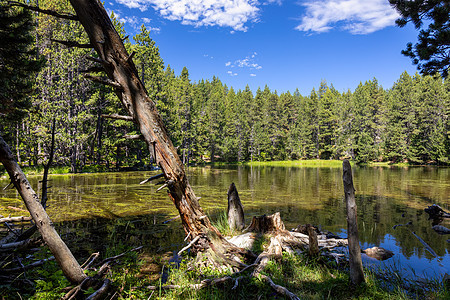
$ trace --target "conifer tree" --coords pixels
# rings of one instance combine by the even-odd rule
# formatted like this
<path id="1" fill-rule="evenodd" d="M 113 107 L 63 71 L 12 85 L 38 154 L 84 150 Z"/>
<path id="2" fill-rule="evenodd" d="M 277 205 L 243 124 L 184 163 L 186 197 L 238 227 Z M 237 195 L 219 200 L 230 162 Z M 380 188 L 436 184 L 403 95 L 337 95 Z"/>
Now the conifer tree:
<path id="1" fill-rule="evenodd" d="M 418 42 L 413 47 L 412 43 L 408 43 L 406 50 L 402 50 L 402 54 L 411 58 L 414 64 L 418 65 L 418 68 L 422 74 L 433 74 L 439 71 L 443 77 L 447 77 L 450 64 L 450 6 L 448 0 L 415 0 L 411 1 L 399 0 L 389 0 L 392 6 L 400 13 L 401 17 L 396 22 L 398 26 L 403 27 L 409 22 L 412 22 L 417 29 L 421 29 L 418 36 Z M 424 25 L 428 25 L 428 28 L 422 29 Z"/>
<path id="2" fill-rule="evenodd" d="M 36 74 L 42 67 L 44 60 L 38 53 L 34 44 L 35 40 L 33 33 L 34 29 L 34 24 L 32 16 L 30 12 L 21 8 L 9 6 L 7 1 L 0 1 L 0 105 L 0 130 L 3 131 L 3 135 L 8 141 L 8 133 L 15 130 L 17 124 L 27 113 L 32 104 L 31 95 Z"/>

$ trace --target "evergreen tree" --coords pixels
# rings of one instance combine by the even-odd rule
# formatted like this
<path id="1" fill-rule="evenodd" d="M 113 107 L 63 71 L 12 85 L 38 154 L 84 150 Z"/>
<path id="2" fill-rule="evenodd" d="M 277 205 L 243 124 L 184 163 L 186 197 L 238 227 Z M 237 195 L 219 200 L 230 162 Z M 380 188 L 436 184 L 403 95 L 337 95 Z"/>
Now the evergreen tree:
<path id="1" fill-rule="evenodd" d="M 323 92 L 321 87 L 319 95 L 318 114 L 318 125 L 319 129 L 318 131 L 319 157 L 322 159 L 327 159 L 334 158 L 336 153 L 336 129 L 337 123 L 335 109 L 336 104 L 337 100 L 336 93 L 333 93 L 332 89 L 326 87 Z"/>
<path id="2" fill-rule="evenodd" d="M 34 25 L 32 17 L 29 11 L 16 7 L 10 7 L 7 1 L 0 1 L 0 109 L 1 121 L 0 128 L 3 132 L 10 122 L 17 122 L 27 114 L 32 104 L 30 94 L 33 90 L 33 84 L 36 78 L 36 74 L 41 68 L 44 62 L 42 57 L 38 54 L 37 49 L 34 44 L 35 40 L 33 35 Z"/>
<path id="3" fill-rule="evenodd" d="M 413 80 L 409 74 L 404 72 L 389 93 L 383 106 L 383 115 L 385 127 L 383 136 L 384 146 L 384 154 L 387 160 L 394 162 L 400 162 L 406 159 L 407 157 L 412 130 L 411 126 L 412 126 L 414 116 L 413 111 L 414 91 Z"/>
<path id="4" fill-rule="evenodd" d="M 377 80 L 375 79 L 372 81 L 367 81 L 364 85 L 360 83 L 353 95 L 352 100 L 352 104 L 354 107 L 354 116 L 352 128 L 352 134 L 355 158 L 359 162 L 366 162 L 378 159 L 379 152 L 379 148 L 381 141 L 381 119 L 380 108 L 384 98 L 384 91 L 378 84 Z"/>
<path id="5" fill-rule="evenodd" d="M 450 64 L 450 6 L 447 0 L 416 0 L 412 1 L 398 0 L 389 0 L 391 4 L 400 14 L 401 18 L 397 20 L 397 25 L 403 27 L 409 22 L 413 22 L 416 28 L 420 30 L 418 38 L 419 42 L 414 45 L 408 42 L 406 50 L 402 50 L 402 54 L 411 58 L 414 64 L 418 65 L 420 72 L 424 74 L 433 74 L 439 71 L 443 77 L 447 77 Z M 428 29 L 420 29 L 425 25 L 424 24 L 428 25 Z"/>

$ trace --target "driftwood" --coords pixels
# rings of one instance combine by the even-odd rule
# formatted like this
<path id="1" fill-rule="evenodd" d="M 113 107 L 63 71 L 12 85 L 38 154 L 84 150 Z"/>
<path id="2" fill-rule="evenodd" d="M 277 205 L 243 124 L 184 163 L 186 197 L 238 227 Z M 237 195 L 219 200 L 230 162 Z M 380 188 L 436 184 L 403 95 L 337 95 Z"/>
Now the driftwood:
<path id="1" fill-rule="evenodd" d="M 350 278 L 353 284 L 358 285 L 365 281 L 364 276 L 362 264 L 361 253 L 359 242 L 357 223 L 357 208 L 355 198 L 355 190 L 353 184 L 352 172 L 350 162 L 347 160 L 343 160 L 343 180 L 345 197 L 347 212 L 348 239 L 349 247 L 350 276 Z"/>
<path id="2" fill-rule="evenodd" d="M 32 217 L 30 216 L 17 216 L 19 217 L 14 217 L 0 218 L 0 223 L 13 222 L 24 222 L 32 220 Z"/>
<path id="3" fill-rule="evenodd" d="M 439 205 L 434 204 L 424 209 L 425 212 L 429 214 L 429 218 L 431 219 L 446 218 L 450 218 L 450 213 L 447 212 L 442 209 Z"/>
<path id="4" fill-rule="evenodd" d="M 228 224 L 231 230 L 242 230 L 245 225 L 244 212 L 242 204 L 239 197 L 238 192 L 234 183 L 232 183 L 229 188 L 228 193 L 228 206 L 227 210 Z"/>

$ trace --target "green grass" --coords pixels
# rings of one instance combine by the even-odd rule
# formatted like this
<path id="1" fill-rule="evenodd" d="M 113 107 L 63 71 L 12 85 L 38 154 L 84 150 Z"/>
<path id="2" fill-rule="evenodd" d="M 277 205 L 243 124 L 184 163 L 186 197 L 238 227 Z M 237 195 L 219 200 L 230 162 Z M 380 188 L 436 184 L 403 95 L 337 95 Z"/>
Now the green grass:
<path id="1" fill-rule="evenodd" d="M 443 299 L 448 295 L 448 291 L 425 291 L 418 288 L 413 291 L 405 291 L 402 287 L 395 285 L 387 285 L 371 272 L 366 272 L 366 282 L 357 287 L 352 286 L 349 282 L 349 276 L 347 271 L 336 268 L 332 262 L 312 259 L 305 255 L 290 255 L 285 253 L 280 261 L 271 260 L 261 273 L 268 276 L 277 284 L 285 287 L 302 299 L 413 299 L 417 298 L 436 299 Z M 237 287 L 233 289 L 235 281 L 230 281 L 223 284 L 194 291 L 189 285 L 201 282 L 205 279 L 213 279 L 232 275 L 231 270 L 227 269 L 221 271 L 206 268 L 200 269 L 192 267 L 194 259 L 189 259 L 182 262 L 178 268 L 169 268 L 169 276 L 166 285 L 177 285 L 181 287 L 173 290 L 164 290 L 159 282 L 155 282 L 156 289 L 154 296 L 159 299 L 284 299 L 276 294 L 268 284 L 257 277 L 251 277 L 249 272 L 242 274 Z"/>
<path id="2" fill-rule="evenodd" d="M 212 224 L 219 230 L 222 235 L 227 236 L 233 236 L 238 234 L 240 233 L 236 230 L 231 230 L 228 224 L 227 210 L 226 209 L 216 214 L 212 214 L 211 217 Z"/>
<path id="3" fill-rule="evenodd" d="M 153 257 L 153 262 L 157 262 L 162 267 L 153 276 L 140 273 L 146 263 L 139 253 L 129 252 L 110 268 L 107 276 L 113 283 L 119 299 L 190 299 L 284 299 L 259 277 L 252 277 L 249 271 L 235 276 L 230 268 L 221 269 L 195 265 L 198 258 L 190 257 L 184 258 L 178 265 L 165 259 Z M 336 265 L 335 261 L 324 258 L 312 258 L 307 255 L 291 255 L 284 252 L 282 258 L 277 260 L 271 260 L 261 273 L 268 276 L 277 284 L 285 287 L 302 299 L 449 299 L 450 294 L 449 287 L 445 287 L 439 280 L 422 283 L 406 282 L 394 269 L 379 273 L 374 271 L 365 270 L 365 276 L 366 282 L 357 287 L 351 285 L 347 266 Z M 28 272 L 21 282 L 29 282 L 34 285 L 25 290 L 23 284 L 14 286 L 0 285 L 0 296 L 4 299 L 58 299 L 68 292 L 66 288 L 69 284 L 54 260 L 40 267 Z M 198 290 L 192 289 L 191 285 L 199 283 L 203 280 L 220 278 L 226 276 L 230 276 L 235 279 L 240 276 L 237 287 L 233 289 L 235 280 Z M 107 255 L 116 255 L 132 248 L 119 242 L 116 247 L 108 248 Z M 50 253 L 45 248 L 37 258 L 49 257 Z M 178 285 L 177 289 L 163 289 L 167 285 Z M 93 289 L 83 291 L 86 296 L 92 293 Z M 155 286 L 156 290 L 150 290 L 147 286 Z M 265 241 L 260 240 L 261 248 Z"/>
<path id="4" fill-rule="evenodd" d="M 284 161 L 257 161 L 243 163 L 246 165 L 253 166 L 259 166 L 282 167 L 321 167 L 338 168 L 342 168 L 342 160 L 324 160 L 316 159 L 314 160 L 306 160 Z"/>

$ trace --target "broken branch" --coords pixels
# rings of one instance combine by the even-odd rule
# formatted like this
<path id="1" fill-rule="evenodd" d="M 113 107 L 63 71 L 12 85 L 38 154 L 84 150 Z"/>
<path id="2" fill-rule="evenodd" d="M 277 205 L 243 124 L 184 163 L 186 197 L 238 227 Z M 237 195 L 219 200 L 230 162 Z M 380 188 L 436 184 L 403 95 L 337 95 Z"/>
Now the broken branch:
<path id="1" fill-rule="evenodd" d="M 30 264 L 26 265 L 22 267 L 19 267 L 7 269 L 1 269 L 3 274 L 13 273 L 22 272 L 33 268 L 41 265 L 48 261 L 54 260 L 56 258 L 52 256 L 51 257 L 47 259 L 43 259 Z"/>
<path id="2" fill-rule="evenodd" d="M 188 249 L 194 245 L 200 238 L 200 236 L 198 236 L 194 238 L 187 246 L 183 248 L 178 252 L 178 256 L 180 256 L 182 252 L 186 251 Z"/>
<path id="3" fill-rule="evenodd" d="M 118 83 L 114 81 L 107 78 L 97 77 L 99 76 L 93 76 L 89 74 L 85 74 L 84 76 L 85 78 L 95 82 L 100 83 L 104 85 L 110 86 L 117 89 L 123 89 L 121 85 Z"/>
<path id="4" fill-rule="evenodd" d="M 90 44 L 82 44 L 75 41 L 69 41 L 53 39 L 49 39 L 53 42 L 55 42 L 67 46 L 65 47 L 73 48 L 71 47 L 80 48 L 92 48 L 92 45 Z"/>
<path id="5" fill-rule="evenodd" d="M 110 115 L 102 114 L 101 116 L 102 118 L 106 118 L 120 120 L 130 121 L 134 121 L 134 119 L 130 116 L 126 116 L 115 114 Z"/>
<path id="6" fill-rule="evenodd" d="M 163 173 L 156 175 L 149 178 L 141 182 L 140 183 L 140 184 L 144 184 L 150 181 L 158 179 L 162 177 L 164 177 L 164 173 Z"/>
<path id="7" fill-rule="evenodd" d="M 124 135 L 124 138 L 128 140 L 144 140 L 144 139 L 143 135 Z"/>

